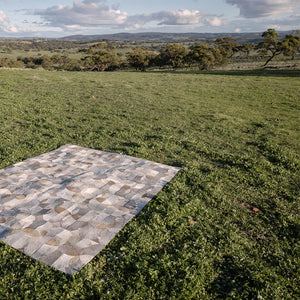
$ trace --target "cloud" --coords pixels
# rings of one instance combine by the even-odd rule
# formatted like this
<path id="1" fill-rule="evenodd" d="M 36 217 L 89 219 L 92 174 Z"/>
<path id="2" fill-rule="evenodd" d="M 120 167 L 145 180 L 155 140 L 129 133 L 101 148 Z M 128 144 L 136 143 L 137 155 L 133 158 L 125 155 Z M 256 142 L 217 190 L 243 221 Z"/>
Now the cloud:
<path id="1" fill-rule="evenodd" d="M 267 24 L 267 28 L 275 28 L 279 30 L 284 30 L 282 31 L 288 30 L 292 28 L 297 29 L 299 29 L 299 26 L 300 14 L 296 14 L 294 15 L 290 15 L 283 18 L 273 20 L 269 20 L 269 23 Z"/>
<path id="2" fill-rule="evenodd" d="M 192 11 L 185 9 L 180 10 L 168 11 L 162 11 L 154 13 L 134 15 L 129 17 L 126 22 L 127 26 L 133 26 L 139 29 L 143 25 L 149 23 L 154 22 L 158 25 L 185 25 L 198 24 L 203 16 L 199 11 Z"/>
<path id="3" fill-rule="evenodd" d="M 10 24 L 2 28 L 3 31 L 7 33 L 19 33 L 23 32 L 22 29 L 17 26 Z"/>
<path id="4" fill-rule="evenodd" d="M 240 15 L 246 18 L 256 18 L 272 16 L 293 13 L 295 10 L 300 8 L 300 0 L 226 0 L 226 2 L 230 4 L 235 5 L 240 9 Z"/>
<path id="5" fill-rule="evenodd" d="M 294 15 L 290 15 L 278 17 L 267 18 L 245 19 L 234 20 L 226 22 L 224 27 L 226 32 L 261 32 L 261 33 L 269 28 L 273 28 L 282 31 L 286 31 L 299 28 L 299 21 L 300 17 L 299 13 Z"/>
<path id="6" fill-rule="evenodd" d="M 223 23 L 218 17 L 204 14 L 197 10 L 179 9 L 181 10 L 168 10 L 145 14 L 138 14 L 129 16 L 128 13 L 120 10 L 115 6 L 111 7 L 108 5 L 106 0 L 85 0 L 83 1 L 76 1 L 70 5 L 58 5 L 43 9 L 35 10 L 33 14 L 41 17 L 46 22 L 46 26 L 57 27 L 67 29 L 74 29 L 79 26 L 93 28 L 107 25 L 114 26 L 117 28 L 132 28 L 137 29 L 141 28 L 146 24 L 150 23 L 155 26 L 176 26 L 201 24 L 209 24 L 212 26 L 219 26 Z"/>
<path id="7" fill-rule="evenodd" d="M 180 9 L 182 10 L 163 11 L 154 13 L 146 14 L 135 15 L 128 17 L 126 24 L 127 24 L 127 27 L 132 27 L 137 29 L 142 27 L 144 25 L 150 23 L 160 26 L 179 26 L 184 27 L 198 25 L 202 25 L 219 26 L 224 22 L 220 18 L 214 15 L 203 15 L 200 11 L 196 10 Z"/>
<path id="8" fill-rule="evenodd" d="M 20 27 L 10 24 L 10 22 L 8 18 L 5 13 L 1 10 L 0 11 L 0 31 L 7 33 L 13 33 L 13 34 L 22 32 L 22 29 Z"/>
<path id="9" fill-rule="evenodd" d="M 33 34 L 47 33 L 56 36 L 60 33 L 65 35 L 69 33 L 92 34 L 97 34 L 100 30 L 108 33 L 119 32 L 124 30 L 133 31 L 140 31 L 185 32 L 189 31 L 206 32 L 236 32 L 263 31 L 270 27 L 276 28 L 280 30 L 288 30 L 291 28 L 299 28 L 299 13 L 297 9 L 300 5 L 300 0 L 224 0 L 229 4 L 233 5 L 239 8 L 241 18 L 228 18 L 214 14 L 205 14 L 198 10 L 184 9 L 168 10 L 130 15 L 125 11 L 121 10 L 119 6 L 111 4 L 114 1 L 104 0 L 75 0 L 72 4 L 51 6 L 45 9 L 26 10 L 24 14 L 34 15 L 37 22 L 32 21 L 24 26 L 24 23 L 18 27 L 11 24 L 4 12 L 0 10 L 0 32 L 15 33 L 30 32 Z"/>
<path id="10" fill-rule="evenodd" d="M 152 14 L 151 18 L 155 21 L 155 19 L 159 21 L 159 25 L 187 25 L 198 24 L 203 16 L 204 15 L 199 12 L 201 11 L 195 10 L 191 11 L 187 9 L 184 9 L 180 10 L 168 11 L 164 11 L 157 13 Z"/>
<path id="11" fill-rule="evenodd" d="M 78 25 L 65 25 L 65 28 L 70 31 L 76 31 L 81 29 L 82 28 Z"/>
<path id="12" fill-rule="evenodd" d="M 85 26 L 113 25 L 121 24 L 125 22 L 127 18 L 127 13 L 115 8 L 111 8 L 105 4 L 106 0 L 86 0 L 82 1 L 76 1 L 70 5 L 58 5 L 45 9 L 35 10 L 33 14 L 38 15 L 44 19 L 49 25 L 57 27 L 78 25 Z"/>
<path id="13" fill-rule="evenodd" d="M 215 17 L 211 18 L 206 18 L 205 21 L 208 25 L 212 26 L 217 27 L 221 26 L 223 23 L 223 21 L 218 17 Z"/>
<path id="14" fill-rule="evenodd" d="M 3 23 L 8 20 L 8 19 L 5 13 L 1 10 L 0 11 L 0 23 Z"/>

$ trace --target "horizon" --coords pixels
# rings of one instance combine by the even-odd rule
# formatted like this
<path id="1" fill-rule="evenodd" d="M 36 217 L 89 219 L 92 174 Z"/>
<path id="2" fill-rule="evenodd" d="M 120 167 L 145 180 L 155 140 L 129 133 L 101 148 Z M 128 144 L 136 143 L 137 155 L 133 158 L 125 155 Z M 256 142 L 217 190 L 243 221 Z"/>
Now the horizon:
<path id="1" fill-rule="evenodd" d="M 236 36 L 249 34 L 250 35 L 254 35 L 259 34 L 260 36 L 263 32 L 263 31 L 243 32 L 188 32 L 166 32 L 152 31 L 149 31 L 145 32 L 121 32 L 104 34 L 98 33 L 100 34 L 76 34 L 64 36 L 53 37 L 31 36 L 10 37 L 6 37 L 0 36 L 0 40 L 6 39 L 49 39 L 53 40 L 58 39 L 63 39 L 70 38 L 78 36 L 79 37 L 89 37 L 89 36 L 93 37 L 97 37 L 98 36 L 102 38 L 106 36 L 128 35 L 151 34 L 175 35 L 177 35 L 182 36 L 191 34 L 195 35 L 199 34 L 200 35 L 213 35 L 217 36 L 226 35 L 236 35 Z M 289 30 L 277 30 L 275 31 L 279 34 L 283 34 L 296 31 L 299 29 L 293 29 Z M 269 29 L 267 27 L 264 31 L 265 31 Z"/>

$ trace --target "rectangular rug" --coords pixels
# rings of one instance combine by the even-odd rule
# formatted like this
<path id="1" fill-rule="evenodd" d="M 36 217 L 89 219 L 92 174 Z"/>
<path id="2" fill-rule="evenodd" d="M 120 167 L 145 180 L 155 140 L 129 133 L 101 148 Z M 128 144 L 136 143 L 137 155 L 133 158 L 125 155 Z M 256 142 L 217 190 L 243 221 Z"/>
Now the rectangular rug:
<path id="1" fill-rule="evenodd" d="M 104 152 L 72 145 L 66 145 L 55 150 L 10 166 L 0 170 L 0 239 L 14 248 L 56 269 L 68 274 L 76 273 L 82 268 L 109 243 L 119 230 L 141 210 L 176 174 L 181 169 L 146 160 L 119 154 Z"/>

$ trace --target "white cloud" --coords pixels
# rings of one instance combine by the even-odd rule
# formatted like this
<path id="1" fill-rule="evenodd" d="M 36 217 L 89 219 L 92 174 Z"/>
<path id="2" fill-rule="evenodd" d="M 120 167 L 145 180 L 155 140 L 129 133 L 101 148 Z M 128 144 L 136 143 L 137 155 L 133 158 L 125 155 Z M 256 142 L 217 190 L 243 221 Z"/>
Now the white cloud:
<path id="1" fill-rule="evenodd" d="M 252 18 L 265 17 L 293 13 L 295 10 L 300 8 L 300 0 L 226 0 L 226 2 L 230 4 L 235 5 L 240 9 L 240 15 L 247 18 Z"/>
<path id="2" fill-rule="evenodd" d="M 10 24 L 10 22 L 8 18 L 5 13 L 1 10 L 0 11 L 0 32 L 11 33 L 13 34 L 22 32 L 22 29 L 19 27 L 12 24 Z"/>
<path id="3" fill-rule="evenodd" d="M 221 26 L 221 21 L 218 17 L 211 15 L 210 16 L 204 15 L 199 10 L 191 10 L 185 9 L 154 12 L 155 13 L 139 14 L 129 16 L 127 12 L 122 12 L 116 7 L 111 7 L 106 4 L 107 0 L 85 0 L 83 1 L 76 1 L 70 5 L 58 5 L 43 9 L 36 10 L 32 13 L 41 17 L 45 21 L 47 26 L 51 26 L 69 29 L 75 29 L 75 26 L 90 27 L 109 25 L 126 28 L 133 28 L 138 29 L 143 27 L 143 25 L 151 23 L 156 26 L 172 26 L 193 25 L 202 23 L 209 24 L 213 26 Z"/>
<path id="4" fill-rule="evenodd" d="M 295 29 L 299 29 L 299 25 L 300 15 L 294 14 L 296 15 L 290 15 L 282 17 L 281 16 L 269 18 L 265 18 L 247 19 L 242 19 L 229 21 L 224 24 L 224 32 L 263 32 L 269 28 L 273 28 L 277 30 L 284 31 Z"/>
<path id="5" fill-rule="evenodd" d="M 299 29 L 300 24 L 299 19 L 300 21 L 300 14 L 294 14 L 296 15 L 291 15 L 278 19 L 277 19 L 268 20 L 269 22 L 266 27 L 269 28 L 275 28 L 279 30 L 284 30 L 282 31 L 288 30 L 292 28 L 295 29 Z"/>
<path id="6" fill-rule="evenodd" d="M 86 0 L 82 1 L 76 1 L 70 5 L 59 5 L 55 6 L 45 9 L 35 10 L 34 14 L 38 15 L 44 19 L 49 25 L 59 27 L 64 26 L 83 25 L 81 26 L 115 25 L 121 24 L 125 22 L 127 18 L 127 13 L 119 10 L 115 8 L 111 8 L 107 5 L 106 5 L 104 0 Z"/>
<path id="7" fill-rule="evenodd" d="M 181 9 L 183 10 L 165 11 L 164 11 L 157 13 L 152 14 L 152 18 L 160 21 L 159 25 L 187 25 L 198 24 L 201 20 L 203 18 L 203 14 L 201 14 L 199 10 L 195 10 Z"/>
<path id="8" fill-rule="evenodd" d="M 200 11 L 196 10 L 180 9 L 182 10 L 162 11 L 154 13 L 135 15 L 128 17 L 126 23 L 127 27 L 140 28 L 144 25 L 149 24 L 155 24 L 155 26 L 164 26 L 164 25 L 169 27 L 173 26 L 190 27 L 196 25 L 204 25 L 208 24 L 212 26 L 219 26 L 222 24 L 222 20 L 218 17 L 214 15 L 203 15 Z"/>
<path id="9" fill-rule="evenodd" d="M 0 11 L 0 23 L 4 23 L 3 22 L 8 20 L 8 19 L 5 13 L 1 10 Z"/>
<path id="10" fill-rule="evenodd" d="M 10 25 L 5 26 L 1 29 L 5 32 L 8 33 L 19 33 L 23 32 L 22 29 L 17 26 L 10 24 Z"/>
<path id="11" fill-rule="evenodd" d="M 81 26 L 77 25 L 66 25 L 64 26 L 67 30 L 72 31 L 76 31 L 81 29 Z"/>
<path id="12" fill-rule="evenodd" d="M 223 21 L 218 17 L 215 17 L 211 18 L 206 18 L 205 20 L 207 24 L 211 26 L 218 27 L 222 25 L 223 23 Z"/>

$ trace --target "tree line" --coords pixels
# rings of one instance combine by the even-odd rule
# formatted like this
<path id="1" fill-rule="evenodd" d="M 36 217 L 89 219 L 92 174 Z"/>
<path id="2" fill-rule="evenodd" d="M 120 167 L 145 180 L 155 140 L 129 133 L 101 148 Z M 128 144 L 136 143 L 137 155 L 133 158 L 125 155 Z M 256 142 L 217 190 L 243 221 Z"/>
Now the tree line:
<path id="1" fill-rule="evenodd" d="M 176 43 L 166 44 L 159 49 L 141 48 L 137 47 L 126 53 L 125 58 L 117 52 L 114 46 L 105 42 L 96 43 L 88 48 L 82 48 L 78 50 L 84 56 L 79 59 L 71 58 L 66 55 L 55 54 L 51 56 L 46 55 L 27 57 L 18 57 L 16 61 L 5 57 L 0 60 L 0 67 L 35 68 L 43 68 L 47 70 L 88 71 L 113 71 L 119 69 L 133 68 L 137 70 L 144 71 L 148 68 L 171 68 L 175 70 L 179 68 L 187 68 L 196 67 L 200 70 L 208 70 L 215 67 L 221 66 L 229 62 L 236 53 L 243 53 L 248 57 L 253 50 L 263 56 L 266 60 L 263 66 L 267 66 L 276 56 L 281 55 L 291 56 L 293 60 L 300 49 L 300 31 L 286 35 L 282 41 L 278 40 L 278 34 L 275 29 L 269 29 L 262 34 L 263 41 L 256 45 L 248 43 L 241 44 L 231 37 L 217 38 L 212 44 L 203 44 L 197 43 L 187 47 L 182 44 Z"/>

